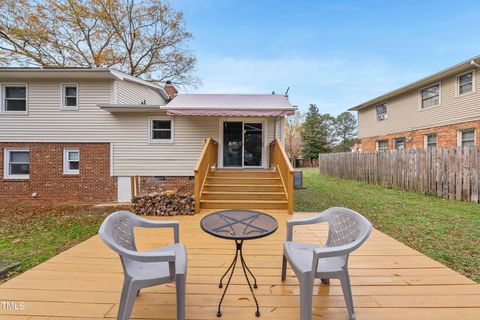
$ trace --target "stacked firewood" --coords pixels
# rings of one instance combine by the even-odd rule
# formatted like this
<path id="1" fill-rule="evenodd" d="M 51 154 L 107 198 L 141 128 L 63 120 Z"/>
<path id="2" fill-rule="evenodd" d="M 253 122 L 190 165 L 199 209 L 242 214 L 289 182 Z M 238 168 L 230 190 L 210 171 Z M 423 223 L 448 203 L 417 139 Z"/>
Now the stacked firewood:
<path id="1" fill-rule="evenodd" d="M 159 193 L 151 193 L 146 195 L 138 196 L 132 199 L 132 206 L 135 213 L 142 215 L 167 216 L 182 215 L 192 215 L 195 213 L 194 208 L 194 197 L 192 194 L 174 191 L 167 191 Z"/>

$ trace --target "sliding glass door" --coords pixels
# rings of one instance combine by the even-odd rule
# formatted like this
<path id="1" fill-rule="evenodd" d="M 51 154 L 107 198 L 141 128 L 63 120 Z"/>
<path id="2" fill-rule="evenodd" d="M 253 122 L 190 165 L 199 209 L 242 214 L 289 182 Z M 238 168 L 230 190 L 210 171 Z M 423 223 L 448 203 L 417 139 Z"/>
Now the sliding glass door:
<path id="1" fill-rule="evenodd" d="M 262 167 L 263 151 L 263 123 L 259 122 L 232 122 L 223 122 L 223 167 Z"/>

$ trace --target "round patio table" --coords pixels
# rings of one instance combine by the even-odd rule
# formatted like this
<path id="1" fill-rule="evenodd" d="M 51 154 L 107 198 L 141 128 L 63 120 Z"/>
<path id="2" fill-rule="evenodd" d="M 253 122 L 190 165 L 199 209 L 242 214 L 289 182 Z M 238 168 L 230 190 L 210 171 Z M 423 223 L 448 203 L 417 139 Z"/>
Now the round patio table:
<path id="1" fill-rule="evenodd" d="M 255 277 L 247 265 L 242 253 L 243 241 L 265 237 L 275 232 L 278 227 L 278 223 L 274 217 L 261 212 L 249 210 L 224 210 L 209 214 L 202 219 L 200 223 L 202 229 L 207 233 L 217 237 L 230 240 L 234 240 L 236 249 L 234 258 L 228 269 L 221 278 L 219 284 L 219 288 L 223 288 L 223 280 L 227 275 L 230 272 L 227 282 L 218 306 L 217 316 L 222 317 L 221 306 L 224 298 L 232 278 L 238 258 L 240 258 L 241 266 L 256 305 L 256 317 L 260 316 L 259 306 L 253 288 L 257 289 L 257 282 Z M 253 287 L 250 279 L 249 274 L 253 280 Z"/>

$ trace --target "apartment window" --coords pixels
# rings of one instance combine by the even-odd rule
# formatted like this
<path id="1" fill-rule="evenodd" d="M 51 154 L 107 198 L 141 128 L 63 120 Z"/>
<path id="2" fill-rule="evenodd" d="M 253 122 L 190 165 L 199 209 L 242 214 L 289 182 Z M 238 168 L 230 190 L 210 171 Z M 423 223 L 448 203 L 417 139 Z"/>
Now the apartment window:
<path id="1" fill-rule="evenodd" d="M 425 148 L 436 148 L 437 144 L 437 135 L 435 134 L 424 135 L 424 142 Z"/>
<path id="2" fill-rule="evenodd" d="M 475 145 L 475 130 L 473 129 L 466 129 L 468 130 L 463 130 L 459 132 L 459 146 L 464 147 L 469 147 Z"/>
<path id="3" fill-rule="evenodd" d="M 405 147 L 405 138 L 396 138 L 395 140 L 394 138 L 395 148 L 395 149 L 400 150 L 400 149 L 404 149 Z"/>
<path id="4" fill-rule="evenodd" d="M 474 91 L 474 75 L 473 70 L 469 72 L 465 73 L 458 76 L 458 95 L 463 95 L 461 94 L 469 93 Z"/>
<path id="5" fill-rule="evenodd" d="M 12 85 L 3 85 L 3 111 L 8 112 L 20 112 L 24 113 L 27 112 L 27 85 L 20 85 L 14 84 L 16 85 L 10 84 Z"/>
<path id="6" fill-rule="evenodd" d="M 388 149 L 388 140 L 379 140 L 381 141 L 377 141 L 377 151 L 387 151 Z"/>
<path id="7" fill-rule="evenodd" d="M 174 125 L 172 119 L 168 117 L 154 117 L 156 118 L 151 118 L 150 123 L 150 142 L 158 142 L 173 143 L 173 129 Z"/>
<path id="8" fill-rule="evenodd" d="M 29 179 L 29 150 L 25 149 L 5 149 L 4 156 L 4 178 L 11 179 Z"/>
<path id="9" fill-rule="evenodd" d="M 64 173 L 67 174 L 79 174 L 79 164 L 80 160 L 79 155 L 79 149 L 64 149 Z"/>
<path id="10" fill-rule="evenodd" d="M 376 106 L 376 111 L 377 119 L 378 121 L 382 121 L 386 119 L 387 119 L 387 106 L 386 104 L 383 104 Z"/>
<path id="11" fill-rule="evenodd" d="M 429 87 L 421 90 L 421 108 L 426 108 L 439 105 L 440 103 L 440 84 L 436 84 L 434 85 Z"/>
<path id="12" fill-rule="evenodd" d="M 62 84 L 62 109 L 71 109 L 75 110 L 78 109 L 78 86 L 75 84 Z"/>

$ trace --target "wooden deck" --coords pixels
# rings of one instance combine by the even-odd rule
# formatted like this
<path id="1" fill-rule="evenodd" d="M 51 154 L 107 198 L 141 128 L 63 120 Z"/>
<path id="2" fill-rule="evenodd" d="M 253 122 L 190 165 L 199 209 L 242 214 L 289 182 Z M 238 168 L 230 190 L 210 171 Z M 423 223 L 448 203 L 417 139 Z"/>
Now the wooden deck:
<path id="1" fill-rule="evenodd" d="M 480 319 L 480 289 L 479 285 L 380 232 L 375 230 L 366 244 L 350 258 L 350 269 L 357 319 L 436 319 Z M 122 272 L 118 257 L 112 252 L 95 236 L 0 286 L 0 301 L 24 301 L 24 310 L 8 310 L 0 304 L 0 319 L 31 319 L 55 317 L 68 318 L 111 318 L 116 316 L 122 281 Z M 234 252 L 234 246 L 232 242 L 215 238 L 200 231 L 199 222 L 206 212 L 192 217 L 173 217 L 181 222 L 181 241 L 186 244 L 189 254 L 189 262 L 187 282 L 187 319 L 216 319 L 216 309 L 221 293 L 217 285 L 220 277 L 228 266 Z M 257 292 L 263 319 L 299 319 L 299 286 L 291 271 L 285 283 L 280 282 L 282 242 L 285 237 L 285 221 L 292 217 L 280 212 L 271 212 L 279 220 L 280 228 L 276 233 L 266 238 L 251 241 L 245 244 L 246 259 L 259 281 Z M 175 285 L 164 285 L 143 290 L 137 299 L 132 318 L 151 319 L 175 319 Z M 314 319 L 348 319 L 339 282 L 333 280 L 330 286 L 316 284 L 314 300 Z M 239 270 L 224 302 L 222 319 L 255 319 L 253 303 L 244 279 Z M 143 229 L 137 232 L 138 245 L 142 250 L 164 244 L 171 239 L 170 231 Z M 324 239 L 327 227 L 318 225 L 296 229 L 295 239 L 312 242 Z"/>

